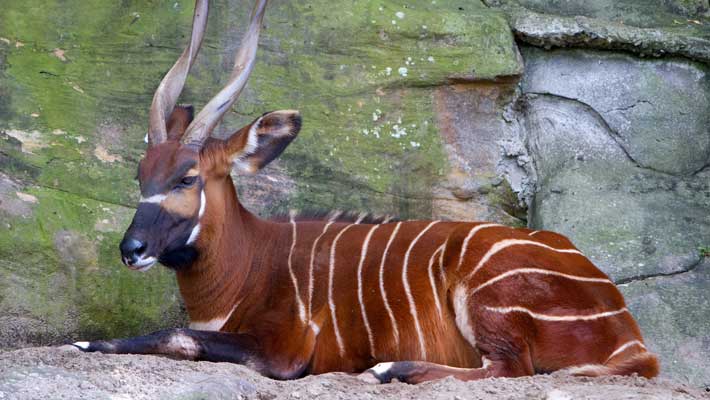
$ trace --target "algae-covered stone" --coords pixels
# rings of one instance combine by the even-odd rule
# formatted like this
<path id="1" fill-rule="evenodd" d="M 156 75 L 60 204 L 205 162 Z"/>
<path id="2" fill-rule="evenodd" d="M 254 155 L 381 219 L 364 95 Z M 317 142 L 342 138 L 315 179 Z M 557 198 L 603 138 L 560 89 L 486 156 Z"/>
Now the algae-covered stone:
<path id="1" fill-rule="evenodd" d="M 0 12 L 0 173 L 0 216 L 3 228 L 0 232 L 0 318 L 12 318 L 21 338 L 0 329 L 0 345 L 8 346 L 134 334 L 182 323 L 172 274 L 157 268 L 144 275 L 132 274 L 121 266 L 116 248 L 138 198 L 134 171 L 145 147 L 143 140 L 152 92 L 185 45 L 192 17 L 193 0 L 115 3 L 102 0 L 49 3 L 39 0 L 8 0 Z M 282 108 L 300 108 L 304 121 L 302 132 L 283 157 L 258 176 L 237 176 L 239 192 L 247 206 L 261 215 L 283 212 L 290 208 L 339 208 L 398 214 L 405 218 L 433 216 L 436 183 L 448 173 L 448 159 L 436 126 L 434 87 L 452 81 L 487 80 L 519 74 L 523 67 L 504 15 L 481 4 L 464 1 L 433 3 L 429 0 L 368 2 L 347 0 L 298 2 L 270 1 L 260 42 L 257 65 L 239 104 L 227 116 L 215 134 L 224 137 L 266 111 Z M 251 7 L 251 0 L 213 1 L 205 43 L 180 100 L 201 107 L 225 83 Z"/>

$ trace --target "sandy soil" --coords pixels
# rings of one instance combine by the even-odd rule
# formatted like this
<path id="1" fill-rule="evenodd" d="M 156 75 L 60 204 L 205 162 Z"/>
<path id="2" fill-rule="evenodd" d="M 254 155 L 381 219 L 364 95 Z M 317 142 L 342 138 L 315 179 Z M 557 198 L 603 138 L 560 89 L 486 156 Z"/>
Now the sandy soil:
<path id="1" fill-rule="evenodd" d="M 490 379 L 474 382 L 463 382 L 450 378 L 418 385 L 395 383 L 384 385 L 367 384 L 345 374 L 326 374 L 293 381 L 277 381 L 265 378 L 242 366 L 224 363 L 178 361 L 152 356 L 87 354 L 69 350 L 45 347 L 25 349 L 0 353 L 0 399 L 255 399 L 381 399 L 385 398 L 408 399 L 536 399 L 557 400 L 580 399 L 710 399 L 710 393 L 684 385 L 661 379 L 649 380 L 637 377 L 578 378 L 559 373 L 552 375 L 513 379 Z"/>

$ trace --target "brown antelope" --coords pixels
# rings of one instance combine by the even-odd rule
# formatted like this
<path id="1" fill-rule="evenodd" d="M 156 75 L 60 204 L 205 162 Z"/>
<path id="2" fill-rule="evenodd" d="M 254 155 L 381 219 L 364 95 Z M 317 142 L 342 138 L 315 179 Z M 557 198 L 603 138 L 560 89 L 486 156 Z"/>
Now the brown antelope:
<path id="1" fill-rule="evenodd" d="M 82 350 L 115 353 L 160 354 L 178 358 L 242 363 L 269 377 L 288 379 L 331 371 L 362 372 L 361 377 L 384 382 L 394 379 L 414 383 L 450 376 L 465 380 L 493 377 L 513 377 L 566 369 L 577 375 L 639 374 L 649 378 L 658 375 L 657 357 L 647 351 L 637 325 L 615 285 L 562 235 L 489 223 L 430 221 L 395 222 L 335 213 L 323 218 L 291 215 L 285 220 L 262 220 L 241 207 L 230 174 L 233 165 L 254 173 L 280 154 L 300 131 L 301 119 L 296 110 L 268 112 L 223 141 L 208 136 L 237 98 L 253 67 L 266 0 L 258 0 L 228 83 L 193 120 L 191 107 L 174 106 L 200 46 L 207 21 L 208 0 L 196 0 L 191 42 L 157 88 L 150 113 L 149 146 L 139 166 L 141 202 L 120 246 L 123 262 L 131 269 L 145 271 L 158 262 L 174 270 L 191 321 L 189 329 L 170 329 L 134 338 L 74 343 Z"/>

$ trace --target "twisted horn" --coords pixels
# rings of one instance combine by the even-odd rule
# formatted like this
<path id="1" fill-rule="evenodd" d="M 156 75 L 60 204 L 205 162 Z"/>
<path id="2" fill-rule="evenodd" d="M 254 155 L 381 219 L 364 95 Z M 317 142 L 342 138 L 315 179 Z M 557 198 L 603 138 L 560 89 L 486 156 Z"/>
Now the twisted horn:
<path id="1" fill-rule="evenodd" d="M 227 84 L 215 97 L 211 99 L 199 113 L 188 127 L 182 139 L 182 143 L 194 146 L 201 147 L 204 142 L 214 128 L 237 99 L 246 84 L 254 65 L 260 30 L 267 0 L 257 0 L 252 11 L 250 24 L 235 58 L 234 67 Z"/>
<path id="2" fill-rule="evenodd" d="M 209 4 L 208 0 L 196 0 L 192 26 L 192 30 L 190 42 L 173 66 L 163 78 L 154 95 L 150 111 L 148 135 L 151 145 L 162 143 L 167 139 L 166 119 L 170 115 L 184 86 L 187 76 L 201 46 L 207 23 Z"/>

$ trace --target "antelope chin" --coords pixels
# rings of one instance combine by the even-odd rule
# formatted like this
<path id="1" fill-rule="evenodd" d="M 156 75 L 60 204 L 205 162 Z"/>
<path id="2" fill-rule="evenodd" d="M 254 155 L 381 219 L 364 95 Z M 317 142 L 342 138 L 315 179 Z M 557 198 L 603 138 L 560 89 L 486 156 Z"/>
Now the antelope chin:
<path id="1" fill-rule="evenodd" d="M 127 265 L 128 268 L 132 270 L 143 272 L 147 271 L 157 263 L 156 257 L 148 257 L 146 258 L 142 258 L 133 264 Z"/>

